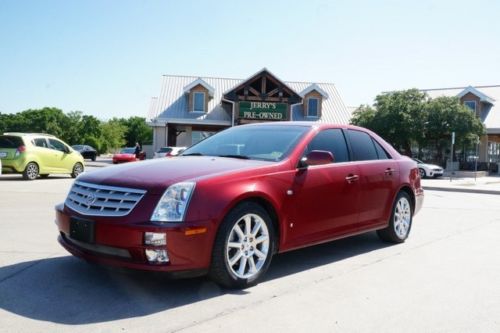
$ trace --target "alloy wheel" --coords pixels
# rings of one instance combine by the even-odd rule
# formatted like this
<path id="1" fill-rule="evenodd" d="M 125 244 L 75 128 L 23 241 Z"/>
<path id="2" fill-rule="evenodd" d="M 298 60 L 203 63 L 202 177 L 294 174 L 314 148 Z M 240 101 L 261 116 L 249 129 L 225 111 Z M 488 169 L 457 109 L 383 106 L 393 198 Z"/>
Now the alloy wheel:
<path id="1" fill-rule="evenodd" d="M 396 234 L 400 239 L 404 239 L 408 234 L 411 222 L 411 206 L 409 202 L 406 197 L 400 197 L 395 207 L 394 216 L 394 230 Z"/>
<path id="2" fill-rule="evenodd" d="M 234 225 L 231 230 L 226 245 L 226 261 L 231 272 L 240 279 L 248 279 L 258 274 L 264 265 L 269 255 L 269 249 L 270 239 L 268 227 L 263 219 L 259 215 L 253 214 L 246 214 L 239 219 Z"/>

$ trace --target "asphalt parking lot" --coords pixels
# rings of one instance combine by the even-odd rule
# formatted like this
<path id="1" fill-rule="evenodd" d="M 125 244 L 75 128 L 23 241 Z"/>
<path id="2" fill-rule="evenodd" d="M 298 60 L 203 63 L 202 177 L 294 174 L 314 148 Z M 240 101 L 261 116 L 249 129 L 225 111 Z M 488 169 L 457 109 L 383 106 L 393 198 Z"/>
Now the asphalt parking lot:
<path id="1" fill-rule="evenodd" d="M 276 256 L 264 282 L 252 288 L 241 291 L 225 291 L 207 279 L 169 280 L 160 275 L 107 269 L 89 264 L 70 256 L 56 241 L 57 231 L 54 222 L 54 205 L 64 200 L 72 182 L 70 177 L 64 176 L 25 182 L 18 176 L 0 176 L 0 313 L 0 332 L 268 332 L 472 332 L 500 332 L 500 195 L 427 191 L 423 209 L 415 218 L 410 237 L 406 243 L 394 246 L 380 242 L 374 232 Z"/>

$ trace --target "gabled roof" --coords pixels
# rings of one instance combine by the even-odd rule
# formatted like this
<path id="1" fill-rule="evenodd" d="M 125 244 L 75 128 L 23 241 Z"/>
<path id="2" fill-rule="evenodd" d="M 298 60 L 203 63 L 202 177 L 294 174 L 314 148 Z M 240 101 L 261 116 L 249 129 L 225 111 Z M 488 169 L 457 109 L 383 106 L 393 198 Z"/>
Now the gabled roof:
<path id="1" fill-rule="evenodd" d="M 205 81 L 202 78 L 198 78 L 183 88 L 184 93 L 189 93 L 191 90 L 192 89 L 198 85 L 200 85 L 204 87 L 208 90 L 210 96 L 213 97 L 215 89 Z"/>
<path id="2" fill-rule="evenodd" d="M 201 78 L 191 76 L 163 75 L 163 78 L 160 91 L 157 99 L 152 98 L 147 118 L 150 121 L 167 122 L 191 123 L 196 124 L 200 123 L 213 124 L 211 123 L 231 126 L 231 114 L 224 110 L 222 106 L 223 93 L 231 90 L 245 81 L 245 80 L 230 78 L 202 77 L 201 79 L 214 88 L 214 97 L 208 101 L 207 113 L 200 114 L 188 111 L 188 100 L 184 95 L 184 88 L 188 86 L 194 81 Z M 322 117 L 316 121 L 320 122 L 329 123 L 348 124 L 351 116 L 334 84 L 332 83 L 317 83 L 318 87 L 328 94 L 329 98 L 323 101 L 322 108 Z M 293 91 L 303 91 L 314 83 L 308 82 L 287 82 L 284 83 Z M 302 104 L 292 106 L 292 120 L 311 120 L 305 118 Z"/>
<path id="3" fill-rule="evenodd" d="M 473 87 L 472 86 L 468 86 L 456 96 L 460 98 L 464 96 L 468 93 L 470 93 L 480 98 L 480 101 L 483 102 L 487 103 L 492 104 L 496 101 L 492 98 Z"/>
<path id="4" fill-rule="evenodd" d="M 301 96 L 285 82 L 280 79 L 265 67 L 248 78 L 244 80 L 242 80 L 239 84 L 232 88 L 224 92 L 223 95 L 224 99 L 231 99 L 231 95 L 232 95 L 237 91 L 243 88 L 249 82 L 253 81 L 259 77 L 267 74 L 269 76 L 273 79 L 278 82 L 283 86 L 284 90 L 288 90 L 288 94 L 290 94 L 290 96 L 299 100 L 301 99 Z"/>
<path id="5" fill-rule="evenodd" d="M 298 94 L 303 97 L 309 93 L 313 91 L 317 91 L 320 95 L 322 95 L 324 99 L 327 99 L 329 97 L 327 92 L 319 87 L 316 83 L 313 83 L 305 89 Z"/>

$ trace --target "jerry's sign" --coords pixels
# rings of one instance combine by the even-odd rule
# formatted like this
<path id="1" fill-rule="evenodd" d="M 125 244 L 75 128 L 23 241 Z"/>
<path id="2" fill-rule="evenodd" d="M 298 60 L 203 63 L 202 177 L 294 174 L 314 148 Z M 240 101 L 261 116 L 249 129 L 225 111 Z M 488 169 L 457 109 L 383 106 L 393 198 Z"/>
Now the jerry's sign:
<path id="1" fill-rule="evenodd" d="M 257 120 L 286 120 L 287 108 L 287 103 L 261 102 L 253 102 L 243 101 L 239 103 L 239 118 Z"/>

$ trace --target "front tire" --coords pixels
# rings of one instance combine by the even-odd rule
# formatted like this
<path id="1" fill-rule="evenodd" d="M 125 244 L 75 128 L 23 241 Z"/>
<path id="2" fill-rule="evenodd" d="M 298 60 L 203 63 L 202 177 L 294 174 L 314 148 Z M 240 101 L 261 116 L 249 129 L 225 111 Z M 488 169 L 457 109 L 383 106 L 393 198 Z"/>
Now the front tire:
<path id="1" fill-rule="evenodd" d="M 398 194 L 392 209 L 392 212 L 388 227 L 377 231 L 378 236 L 384 241 L 394 243 L 403 243 L 408 237 L 411 228 L 412 222 L 413 209 L 410 197 L 406 192 L 401 191 Z"/>
<path id="2" fill-rule="evenodd" d="M 84 169 L 83 165 L 79 162 L 74 165 L 71 175 L 72 178 L 75 178 L 82 173 L 83 173 Z"/>
<path id="3" fill-rule="evenodd" d="M 257 284 L 269 267 L 272 256 L 275 251 L 275 236 L 273 224 L 269 215 L 260 205 L 252 202 L 246 202 L 235 207 L 224 219 L 216 236 L 212 254 L 212 262 L 209 274 L 210 278 L 222 286 L 229 288 L 245 288 Z"/>
<path id="4" fill-rule="evenodd" d="M 39 173 L 39 169 L 38 165 L 34 162 L 31 162 L 27 164 L 24 171 L 23 172 L 23 179 L 28 180 L 34 180 L 38 177 Z"/>
<path id="5" fill-rule="evenodd" d="M 419 168 L 419 172 L 421 179 L 425 179 L 427 176 L 426 177 L 426 172 L 423 168 Z"/>

